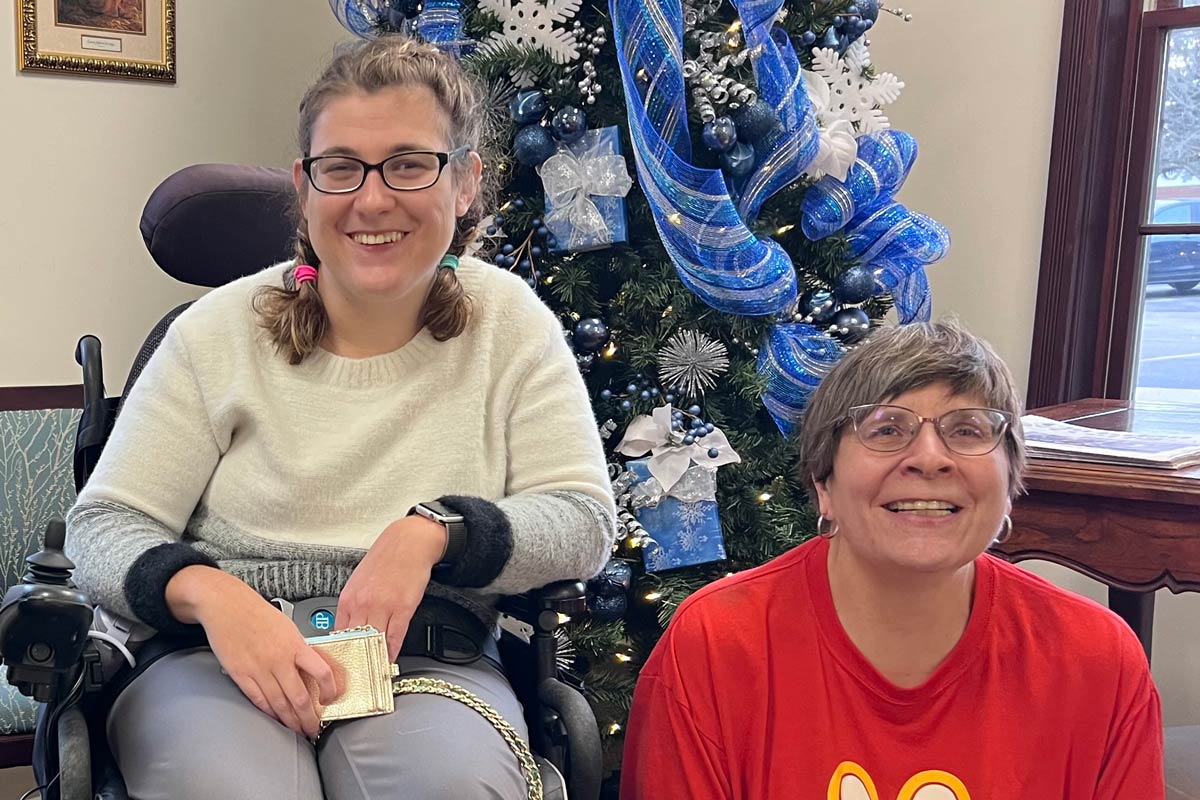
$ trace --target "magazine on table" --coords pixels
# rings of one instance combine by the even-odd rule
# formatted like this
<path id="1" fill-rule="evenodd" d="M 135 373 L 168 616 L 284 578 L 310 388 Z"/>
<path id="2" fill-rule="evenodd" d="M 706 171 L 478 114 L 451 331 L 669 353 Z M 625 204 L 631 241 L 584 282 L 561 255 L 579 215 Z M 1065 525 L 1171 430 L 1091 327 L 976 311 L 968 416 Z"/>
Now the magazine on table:
<path id="1" fill-rule="evenodd" d="M 1029 456 L 1075 461 L 1174 469 L 1200 464 L 1200 435 L 1152 434 L 1096 429 L 1033 415 L 1024 415 L 1022 419 Z"/>

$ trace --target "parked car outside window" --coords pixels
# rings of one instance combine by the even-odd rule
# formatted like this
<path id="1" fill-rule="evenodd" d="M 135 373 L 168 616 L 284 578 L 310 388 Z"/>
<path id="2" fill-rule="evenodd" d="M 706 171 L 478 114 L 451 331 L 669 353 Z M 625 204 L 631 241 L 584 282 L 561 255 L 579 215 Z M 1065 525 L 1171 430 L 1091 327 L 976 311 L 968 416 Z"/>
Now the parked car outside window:
<path id="1" fill-rule="evenodd" d="M 1149 238 L 1146 286 L 1168 284 L 1180 293 L 1186 292 L 1200 285 L 1200 235 L 1194 234 L 1168 235 L 1159 234 Z M 1200 224 L 1200 199 L 1187 199 L 1165 202 L 1158 206 L 1154 214 L 1153 224 Z"/>

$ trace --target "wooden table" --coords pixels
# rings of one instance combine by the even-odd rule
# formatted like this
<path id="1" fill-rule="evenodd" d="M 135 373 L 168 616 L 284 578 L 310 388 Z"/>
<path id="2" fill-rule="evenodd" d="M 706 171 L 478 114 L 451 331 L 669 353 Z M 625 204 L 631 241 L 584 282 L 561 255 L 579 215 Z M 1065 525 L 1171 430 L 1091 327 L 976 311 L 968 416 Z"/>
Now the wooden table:
<path id="1" fill-rule="evenodd" d="M 1130 624 L 1149 656 L 1151 651 L 1155 590 L 1166 587 L 1173 592 L 1200 591 L 1200 466 L 1177 470 L 1102 465 L 1031 458 L 1026 473 L 1027 494 L 1014 503 L 1012 536 L 992 550 L 1009 561 L 1040 559 L 1066 566 L 1108 585 L 1109 607 Z M 1035 410 L 1030 413 L 1093 428 L 1161 433 L 1170 432 L 1200 434 L 1200 406 L 1170 405 L 1132 405 L 1127 401 L 1089 399 Z"/>

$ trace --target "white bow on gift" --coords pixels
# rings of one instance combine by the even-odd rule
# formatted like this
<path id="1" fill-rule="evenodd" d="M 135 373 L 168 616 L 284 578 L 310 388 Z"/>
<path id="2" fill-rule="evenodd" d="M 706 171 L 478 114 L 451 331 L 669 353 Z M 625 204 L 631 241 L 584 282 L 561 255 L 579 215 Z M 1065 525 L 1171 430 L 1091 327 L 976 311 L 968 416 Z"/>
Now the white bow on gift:
<path id="1" fill-rule="evenodd" d="M 611 141 L 604 138 L 599 130 L 591 130 L 571 150 L 563 146 L 537 169 L 543 181 L 548 208 L 552 209 L 544 220 L 551 230 L 569 229 L 568 250 L 611 244 L 612 236 L 604 217 L 590 196 L 625 197 L 632 186 L 625 159 L 614 153 Z"/>
<path id="2" fill-rule="evenodd" d="M 648 471 L 662 486 L 664 492 L 669 492 L 693 464 L 711 468 L 742 461 L 733 449 L 724 433 L 718 427 L 692 445 L 682 444 L 683 434 L 671 430 L 672 412 L 671 406 L 659 406 L 652 412 L 652 416 L 639 415 L 630 423 L 617 451 L 628 456 L 639 457 L 650 451 L 652 455 L 648 463 Z M 717 458 L 709 457 L 709 451 L 715 448 L 718 452 Z"/>

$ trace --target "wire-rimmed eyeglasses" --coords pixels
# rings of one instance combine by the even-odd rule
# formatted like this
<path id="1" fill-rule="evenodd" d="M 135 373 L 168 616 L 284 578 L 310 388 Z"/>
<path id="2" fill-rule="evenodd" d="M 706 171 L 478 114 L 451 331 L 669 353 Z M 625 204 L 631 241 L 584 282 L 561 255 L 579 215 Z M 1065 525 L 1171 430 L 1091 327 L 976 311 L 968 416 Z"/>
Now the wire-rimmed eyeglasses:
<path id="1" fill-rule="evenodd" d="M 994 451 L 1012 422 L 1012 416 L 1009 412 L 988 408 L 967 408 L 955 409 L 935 418 L 922 417 L 910 409 L 901 406 L 886 404 L 869 404 L 851 407 L 846 416 L 839 420 L 837 428 L 849 421 L 860 443 L 866 448 L 879 452 L 897 452 L 904 449 L 916 439 L 924 422 L 932 423 L 939 437 L 949 450 L 960 455 L 984 455 Z"/>
<path id="2" fill-rule="evenodd" d="M 302 159 L 301 163 L 305 173 L 316 190 L 323 193 L 340 194 L 355 192 L 363 186 L 369 172 L 378 170 L 386 186 L 397 191 L 414 191 L 428 188 L 436 183 L 448 163 L 465 155 L 470 151 L 470 147 L 463 146 L 449 152 L 427 151 L 410 151 L 397 153 L 380 162 L 373 164 L 352 156 L 342 155 L 312 156 Z"/>

